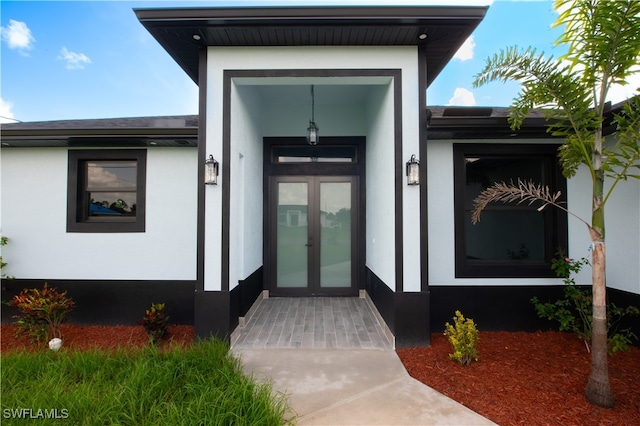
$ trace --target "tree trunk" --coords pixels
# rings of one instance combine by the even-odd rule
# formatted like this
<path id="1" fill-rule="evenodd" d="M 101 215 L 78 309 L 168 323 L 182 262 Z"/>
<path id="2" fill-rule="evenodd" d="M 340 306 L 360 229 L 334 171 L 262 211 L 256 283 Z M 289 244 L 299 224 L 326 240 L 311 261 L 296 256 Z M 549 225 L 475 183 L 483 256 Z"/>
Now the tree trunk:
<path id="1" fill-rule="evenodd" d="M 614 404 L 614 397 L 610 387 L 608 371 L 607 328 L 605 274 L 605 246 L 604 242 L 596 242 L 594 246 L 593 255 L 593 313 L 591 363 L 591 372 L 585 392 L 586 398 L 592 403 L 596 405 L 608 408 L 613 408 Z"/>
<path id="2" fill-rule="evenodd" d="M 606 268 L 604 209 L 602 202 L 604 177 L 602 171 L 598 168 L 594 179 L 593 194 L 592 227 L 590 231 L 593 243 L 592 260 L 592 293 L 593 315 L 591 347 L 591 371 L 585 392 L 586 399 L 596 405 L 612 409 L 614 405 L 614 397 L 610 386 L 608 370 L 607 328 L 606 295 Z M 598 155 L 600 150 L 596 149 Z M 594 162 L 599 165 L 599 161 Z"/>

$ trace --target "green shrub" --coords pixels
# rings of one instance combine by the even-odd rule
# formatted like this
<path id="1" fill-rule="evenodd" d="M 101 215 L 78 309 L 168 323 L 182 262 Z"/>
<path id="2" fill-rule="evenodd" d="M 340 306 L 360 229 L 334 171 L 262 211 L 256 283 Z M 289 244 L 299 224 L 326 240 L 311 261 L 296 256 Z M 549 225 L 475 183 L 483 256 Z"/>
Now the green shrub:
<path id="1" fill-rule="evenodd" d="M 4 246 L 8 244 L 8 239 L 6 236 L 0 235 L 0 247 Z M 0 254 L 0 270 L 6 266 L 7 264 L 8 263 L 4 262 L 2 257 Z M 4 273 L 0 273 L 0 278 L 5 279 L 11 279 L 14 277 L 9 276 Z"/>
<path id="2" fill-rule="evenodd" d="M 584 342 L 589 352 L 592 332 L 592 298 L 591 289 L 577 286 L 574 279 L 571 275 L 579 272 L 584 265 L 589 265 L 589 261 L 584 258 L 577 260 L 571 259 L 558 252 L 558 258 L 552 259 L 552 268 L 558 277 L 562 278 L 564 283 L 563 298 L 553 302 L 542 303 L 537 297 L 531 299 L 539 317 L 558 322 L 560 331 L 569 331 L 574 333 Z M 620 321 L 625 317 L 640 315 L 640 310 L 633 305 L 623 309 L 612 303 L 607 303 L 608 346 L 609 353 L 613 354 L 619 351 L 629 350 L 633 340 L 637 340 L 637 336 L 629 329 L 620 329 Z"/>
<path id="3" fill-rule="evenodd" d="M 451 359 L 458 362 L 464 366 L 469 365 L 473 360 L 478 361 L 477 346 L 479 339 L 478 331 L 474 322 L 472 319 L 465 319 L 460 311 L 455 311 L 454 324 L 453 326 L 447 322 L 445 325 L 445 330 L 444 334 L 447 336 L 454 352 L 449 355 Z"/>
<path id="4" fill-rule="evenodd" d="M 157 304 L 153 303 L 150 309 L 146 310 L 145 314 L 141 322 L 148 336 L 150 343 L 158 346 L 167 333 L 167 326 L 169 317 L 166 314 L 166 309 L 165 304 Z"/>
<path id="5" fill-rule="evenodd" d="M 17 330 L 17 335 L 27 335 L 33 343 L 39 343 L 42 339 L 47 340 L 61 337 L 60 327 L 66 316 L 74 308 L 75 304 L 72 299 L 66 296 L 66 291 L 59 293 L 55 287 L 51 288 L 46 282 L 42 289 L 24 289 L 9 302 L 9 305 L 17 308 L 20 313 L 16 318 Z"/>

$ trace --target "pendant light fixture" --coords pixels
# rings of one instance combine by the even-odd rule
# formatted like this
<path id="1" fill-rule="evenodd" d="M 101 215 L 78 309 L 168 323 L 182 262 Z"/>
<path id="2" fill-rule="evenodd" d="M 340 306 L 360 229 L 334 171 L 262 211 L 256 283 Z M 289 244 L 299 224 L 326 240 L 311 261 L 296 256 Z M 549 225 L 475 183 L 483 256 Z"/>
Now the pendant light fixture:
<path id="1" fill-rule="evenodd" d="M 307 143 L 312 146 L 317 145 L 319 137 L 318 133 L 319 129 L 316 125 L 314 119 L 315 102 L 314 89 L 314 85 L 311 85 L 311 119 L 309 123 L 309 127 L 307 129 Z"/>

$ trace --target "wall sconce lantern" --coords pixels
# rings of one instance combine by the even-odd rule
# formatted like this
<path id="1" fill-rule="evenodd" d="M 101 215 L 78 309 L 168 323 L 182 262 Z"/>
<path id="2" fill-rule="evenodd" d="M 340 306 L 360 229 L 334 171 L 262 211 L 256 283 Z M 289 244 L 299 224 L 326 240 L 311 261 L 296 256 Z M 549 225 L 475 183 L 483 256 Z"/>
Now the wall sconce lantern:
<path id="1" fill-rule="evenodd" d="M 312 146 L 317 145 L 319 137 L 318 133 L 320 129 L 316 126 L 314 118 L 315 101 L 314 94 L 314 87 L 312 84 L 311 89 L 311 119 L 309 123 L 309 127 L 307 129 L 307 143 Z"/>
<path id="2" fill-rule="evenodd" d="M 205 162 L 205 184 L 210 185 L 217 185 L 217 179 L 219 171 L 219 163 L 214 159 L 212 155 L 209 155 L 209 158 Z"/>
<path id="3" fill-rule="evenodd" d="M 415 154 L 413 154 L 410 159 L 406 164 L 406 168 L 407 184 L 410 185 L 419 185 L 419 162 L 416 158 Z"/>

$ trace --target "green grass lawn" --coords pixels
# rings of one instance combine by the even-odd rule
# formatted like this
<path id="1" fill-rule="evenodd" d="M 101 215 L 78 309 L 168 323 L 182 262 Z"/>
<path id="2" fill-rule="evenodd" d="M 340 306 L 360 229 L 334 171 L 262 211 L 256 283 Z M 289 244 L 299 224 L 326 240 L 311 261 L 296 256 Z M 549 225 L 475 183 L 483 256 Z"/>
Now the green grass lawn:
<path id="1" fill-rule="evenodd" d="M 69 351 L 32 353 L 20 352 L 2 355 L 0 373 L 2 417 L 0 421 L 3 425 L 20 424 L 126 425 L 272 425 L 289 424 L 292 417 L 284 395 L 275 395 L 270 384 L 259 383 L 244 375 L 239 361 L 229 354 L 228 345 L 216 340 L 205 340 L 186 348 L 159 350 L 153 347 L 105 352 L 95 350 L 78 352 Z M 24 421 L 24 417 L 42 419 Z"/>

